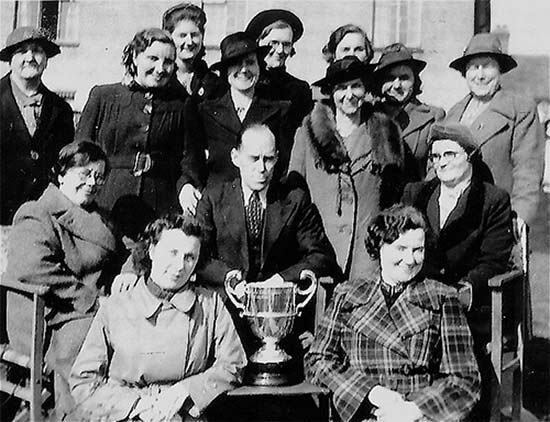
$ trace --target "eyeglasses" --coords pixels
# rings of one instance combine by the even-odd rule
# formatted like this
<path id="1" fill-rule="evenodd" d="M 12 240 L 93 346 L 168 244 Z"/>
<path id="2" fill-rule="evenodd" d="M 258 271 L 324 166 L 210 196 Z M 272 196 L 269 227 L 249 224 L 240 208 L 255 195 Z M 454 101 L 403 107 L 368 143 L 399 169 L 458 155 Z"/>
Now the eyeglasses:
<path id="1" fill-rule="evenodd" d="M 432 153 L 428 155 L 429 160 L 432 162 L 438 162 L 443 158 L 448 161 L 452 161 L 462 152 L 458 151 L 454 151 L 448 150 L 449 151 L 445 151 L 442 153 Z"/>
<path id="2" fill-rule="evenodd" d="M 282 46 L 283 50 L 283 51 L 288 52 L 292 49 L 292 43 L 290 42 L 282 42 L 275 40 L 271 40 L 268 45 L 272 48 L 271 49 L 275 50 L 280 46 Z"/>
<path id="3" fill-rule="evenodd" d="M 97 185 L 102 185 L 104 184 L 106 180 L 106 176 L 103 174 L 94 171 L 90 169 L 86 170 L 81 170 L 76 172 L 76 174 L 82 182 L 83 181 L 87 181 L 92 176 L 94 180 Z"/>

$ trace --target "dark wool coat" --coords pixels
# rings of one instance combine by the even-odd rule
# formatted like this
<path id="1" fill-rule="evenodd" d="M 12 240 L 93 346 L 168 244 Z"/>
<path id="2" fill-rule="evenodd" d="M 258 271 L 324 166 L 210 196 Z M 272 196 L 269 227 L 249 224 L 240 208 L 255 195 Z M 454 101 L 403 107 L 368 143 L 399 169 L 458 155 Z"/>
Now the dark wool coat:
<path id="1" fill-rule="evenodd" d="M 227 86 L 221 80 L 217 74 L 208 70 L 208 65 L 204 60 L 200 59 L 194 63 L 194 73 L 191 82 L 191 96 L 195 98 L 199 102 L 208 99 L 213 99 L 221 97 L 227 89 Z M 181 89 L 186 90 L 182 85 Z"/>
<path id="2" fill-rule="evenodd" d="M 475 138 L 481 150 L 483 159 L 491 172 L 495 185 L 507 191 L 511 195 L 512 209 L 528 224 L 532 224 L 538 207 L 544 160 L 544 137 L 541 124 L 538 118 L 535 103 L 530 99 L 505 89 L 500 89 L 493 98 L 490 104 L 476 119 L 470 127 Z M 472 96 L 469 94 L 450 109 L 447 116 L 448 121 L 459 122 Z"/>
<path id="3" fill-rule="evenodd" d="M 432 243 L 426 263 L 427 274 L 455 287 L 459 281 L 467 281 L 473 285 L 473 310 L 480 310 L 490 306 L 490 293 L 487 282 L 489 278 L 506 270 L 508 266 L 510 253 L 513 245 L 512 218 L 509 195 L 503 190 L 487 183 L 482 182 L 474 178 L 447 219 L 444 226 L 440 230 L 438 201 L 440 190 L 440 183 L 437 178 L 427 182 L 415 183 L 406 185 L 401 202 L 413 205 L 426 215 L 433 234 Z"/>
<path id="4" fill-rule="evenodd" d="M 96 86 L 91 91 L 78 125 L 76 139 L 93 141 L 103 148 L 110 160 L 112 169 L 98 199 L 100 205 L 110 210 L 118 199 L 124 195 L 137 195 L 159 214 L 172 210 L 180 210 L 177 198 L 176 182 L 180 176 L 180 162 L 182 157 L 184 133 L 184 105 L 187 94 L 181 85 L 174 84 L 163 90 L 154 91 L 151 104 L 148 93 L 134 86 L 126 86 L 119 83 L 108 85 Z M 152 157 L 152 169 L 141 176 L 133 176 L 132 171 L 137 153 L 146 153 Z"/>
<path id="5" fill-rule="evenodd" d="M 42 85 L 40 89 L 43 95 L 43 100 L 41 114 L 35 134 L 31 137 L 25 123 L 12 92 L 9 74 L 0 79 L 0 224 L 5 225 L 11 224 L 14 215 L 18 208 L 26 201 L 37 199 L 42 193 L 48 184 L 49 173 L 58 156 L 59 150 L 65 145 L 73 141 L 74 135 L 73 113 L 71 107 L 61 98 Z"/>
<path id="6" fill-rule="evenodd" d="M 230 93 L 226 92 L 221 98 L 213 100 L 207 100 L 199 104 L 193 99 L 187 100 L 185 115 L 186 126 L 185 135 L 185 148 L 181 168 L 182 175 L 178 183 L 178 192 L 185 184 L 190 183 L 196 187 L 201 188 L 208 184 L 232 180 L 238 176 L 238 171 L 231 161 L 230 152 L 235 145 L 242 128 L 252 123 L 266 124 L 271 128 L 278 142 L 279 156 L 277 167 L 277 175 L 282 174 L 288 164 L 292 142 L 289 132 L 287 117 L 289 103 L 282 101 L 274 101 L 255 96 L 243 122 L 238 117 Z"/>
<path id="7" fill-rule="evenodd" d="M 410 282 L 391 307 L 387 306 L 378 277 L 347 282 L 336 287 L 334 298 L 320 323 L 318 334 L 306 358 L 306 377 L 310 382 L 332 389 L 334 406 L 343 422 L 367 420 L 373 409 L 367 397 L 373 387 L 379 384 L 403 395 L 405 400 L 414 402 L 429 421 L 452 422 L 463 420 L 468 414 L 479 397 L 480 377 L 474 357 L 472 339 L 455 290 L 434 280 L 420 278 Z"/>
<path id="8" fill-rule="evenodd" d="M 267 69 L 258 84 L 258 90 L 265 94 L 266 98 L 277 100 L 284 100 L 290 102 L 289 118 L 291 119 L 290 125 L 292 130 L 292 137 L 297 129 L 302 123 L 303 119 L 310 113 L 314 105 L 313 101 L 311 88 L 307 82 L 299 79 L 287 72 L 285 68 L 278 68 L 276 69 Z"/>
<path id="9" fill-rule="evenodd" d="M 310 190 L 313 203 L 318 207 L 328 237 L 336 252 L 338 262 L 347 277 L 367 276 L 376 264 L 368 256 L 363 244 L 366 228 L 372 218 L 382 209 L 399 201 L 403 186 L 408 182 L 417 180 L 416 172 L 407 172 L 407 161 L 410 167 L 414 167 L 413 158 L 408 155 L 396 124 L 384 114 L 373 111 L 369 108 L 364 110 L 364 123 L 344 140 L 337 131 L 334 113 L 329 106 L 317 102 L 312 112 L 297 131 L 288 171 L 298 172 L 304 177 Z"/>
<path id="10" fill-rule="evenodd" d="M 443 109 L 421 103 L 418 99 L 414 98 L 405 105 L 393 118 L 400 127 L 403 140 L 404 140 L 415 158 L 421 179 L 425 179 L 428 162 L 428 155 L 429 151 L 428 144 L 428 140 L 431 128 L 434 123 L 441 120 L 445 117 L 445 112 Z"/>

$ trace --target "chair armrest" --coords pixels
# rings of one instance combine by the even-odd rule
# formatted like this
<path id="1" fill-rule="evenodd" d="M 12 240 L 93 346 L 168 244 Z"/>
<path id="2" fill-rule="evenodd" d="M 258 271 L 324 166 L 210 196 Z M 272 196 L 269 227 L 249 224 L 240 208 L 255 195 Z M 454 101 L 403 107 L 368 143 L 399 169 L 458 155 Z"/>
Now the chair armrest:
<path id="1" fill-rule="evenodd" d="M 326 277 L 320 277 L 319 280 L 319 284 L 321 284 L 323 286 L 333 286 L 335 283 L 333 278 L 329 276 L 324 276 Z"/>
<path id="2" fill-rule="evenodd" d="M 515 280 L 524 276 L 523 270 L 516 269 L 494 276 L 488 280 L 488 284 L 490 288 L 501 288 L 503 285 Z"/>
<path id="3" fill-rule="evenodd" d="M 40 296 L 46 295 L 50 291 L 50 286 L 29 284 L 14 280 L 6 280 L 5 277 L 0 277 L 0 286 L 9 290 L 29 294 L 36 294 Z"/>

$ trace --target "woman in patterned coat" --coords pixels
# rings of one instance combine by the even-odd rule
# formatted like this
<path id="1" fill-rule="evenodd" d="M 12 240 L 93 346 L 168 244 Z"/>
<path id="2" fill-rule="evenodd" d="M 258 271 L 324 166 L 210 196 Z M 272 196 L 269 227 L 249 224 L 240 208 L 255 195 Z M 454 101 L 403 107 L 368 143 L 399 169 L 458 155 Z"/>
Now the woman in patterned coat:
<path id="1" fill-rule="evenodd" d="M 369 279 L 355 279 L 337 286 L 333 300 L 321 322 L 315 341 L 306 357 L 306 376 L 313 383 L 329 388 L 334 392 L 333 401 L 340 418 L 345 422 L 375 418 L 379 421 L 426 421 L 451 422 L 465 419 L 479 397 L 480 376 L 475 361 L 471 336 L 455 290 L 439 282 L 424 278 L 420 272 L 424 261 L 424 248 L 427 225 L 421 213 L 413 207 L 398 204 L 380 213 L 368 227 L 366 245 L 368 253 L 379 258 L 380 273 Z"/>

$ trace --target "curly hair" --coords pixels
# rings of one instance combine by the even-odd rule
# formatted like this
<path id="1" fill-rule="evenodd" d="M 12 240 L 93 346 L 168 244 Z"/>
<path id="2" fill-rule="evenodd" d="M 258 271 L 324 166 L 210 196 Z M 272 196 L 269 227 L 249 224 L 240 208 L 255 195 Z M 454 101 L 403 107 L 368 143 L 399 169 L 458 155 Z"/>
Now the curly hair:
<path id="1" fill-rule="evenodd" d="M 140 275 L 149 276 L 151 269 L 151 260 L 149 256 L 149 251 L 150 247 L 156 245 L 159 241 L 163 232 L 167 230 L 180 229 L 186 235 L 198 238 L 202 244 L 203 236 L 203 228 L 195 217 L 188 214 L 169 213 L 149 223 L 146 227 L 144 231 L 140 236 L 135 248 L 132 251 L 132 259 L 136 272 Z"/>
<path id="2" fill-rule="evenodd" d="M 367 232 L 365 240 L 365 246 L 370 257 L 374 259 L 378 259 L 380 255 L 380 250 L 383 244 L 390 244 L 397 240 L 399 236 L 410 230 L 421 229 L 427 232 L 428 226 L 422 213 L 413 206 L 401 204 L 396 204 L 391 207 L 382 211 L 376 216 L 371 221 L 367 228 Z"/>
<path id="3" fill-rule="evenodd" d="M 65 175 L 68 170 L 72 168 L 85 166 L 93 162 L 103 161 L 105 164 L 105 172 L 108 173 L 110 168 L 108 159 L 106 154 L 100 146 L 92 142 L 86 141 L 75 141 L 66 145 L 60 150 L 57 161 L 54 164 L 50 172 L 50 181 L 57 186 L 59 185 L 58 178 Z"/>
<path id="4" fill-rule="evenodd" d="M 370 63 L 374 55 L 374 50 L 366 32 L 360 27 L 354 24 L 347 24 L 338 28 L 332 32 L 326 45 L 323 47 L 322 52 L 324 59 L 330 64 L 335 61 L 336 50 L 338 45 L 347 34 L 354 33 L 358 33 L 362 35 L 364 39 L 367 57 L 366 58 L 365 63 Z"/>
<path id="5" fill-rule="evenodd" d="M 127 76 L 134 78 L 138 72 L 134 61 L 135 57 L 144 51 L 155 42 L 159 42 L 172 45 L 175 50 L 175 46 L 171 36 L 168 32 L 159 28 L 147 28 L 136 33 L 131 41 L 124 47 L 122 57 L 122 63 L 125 69 Z"/>

